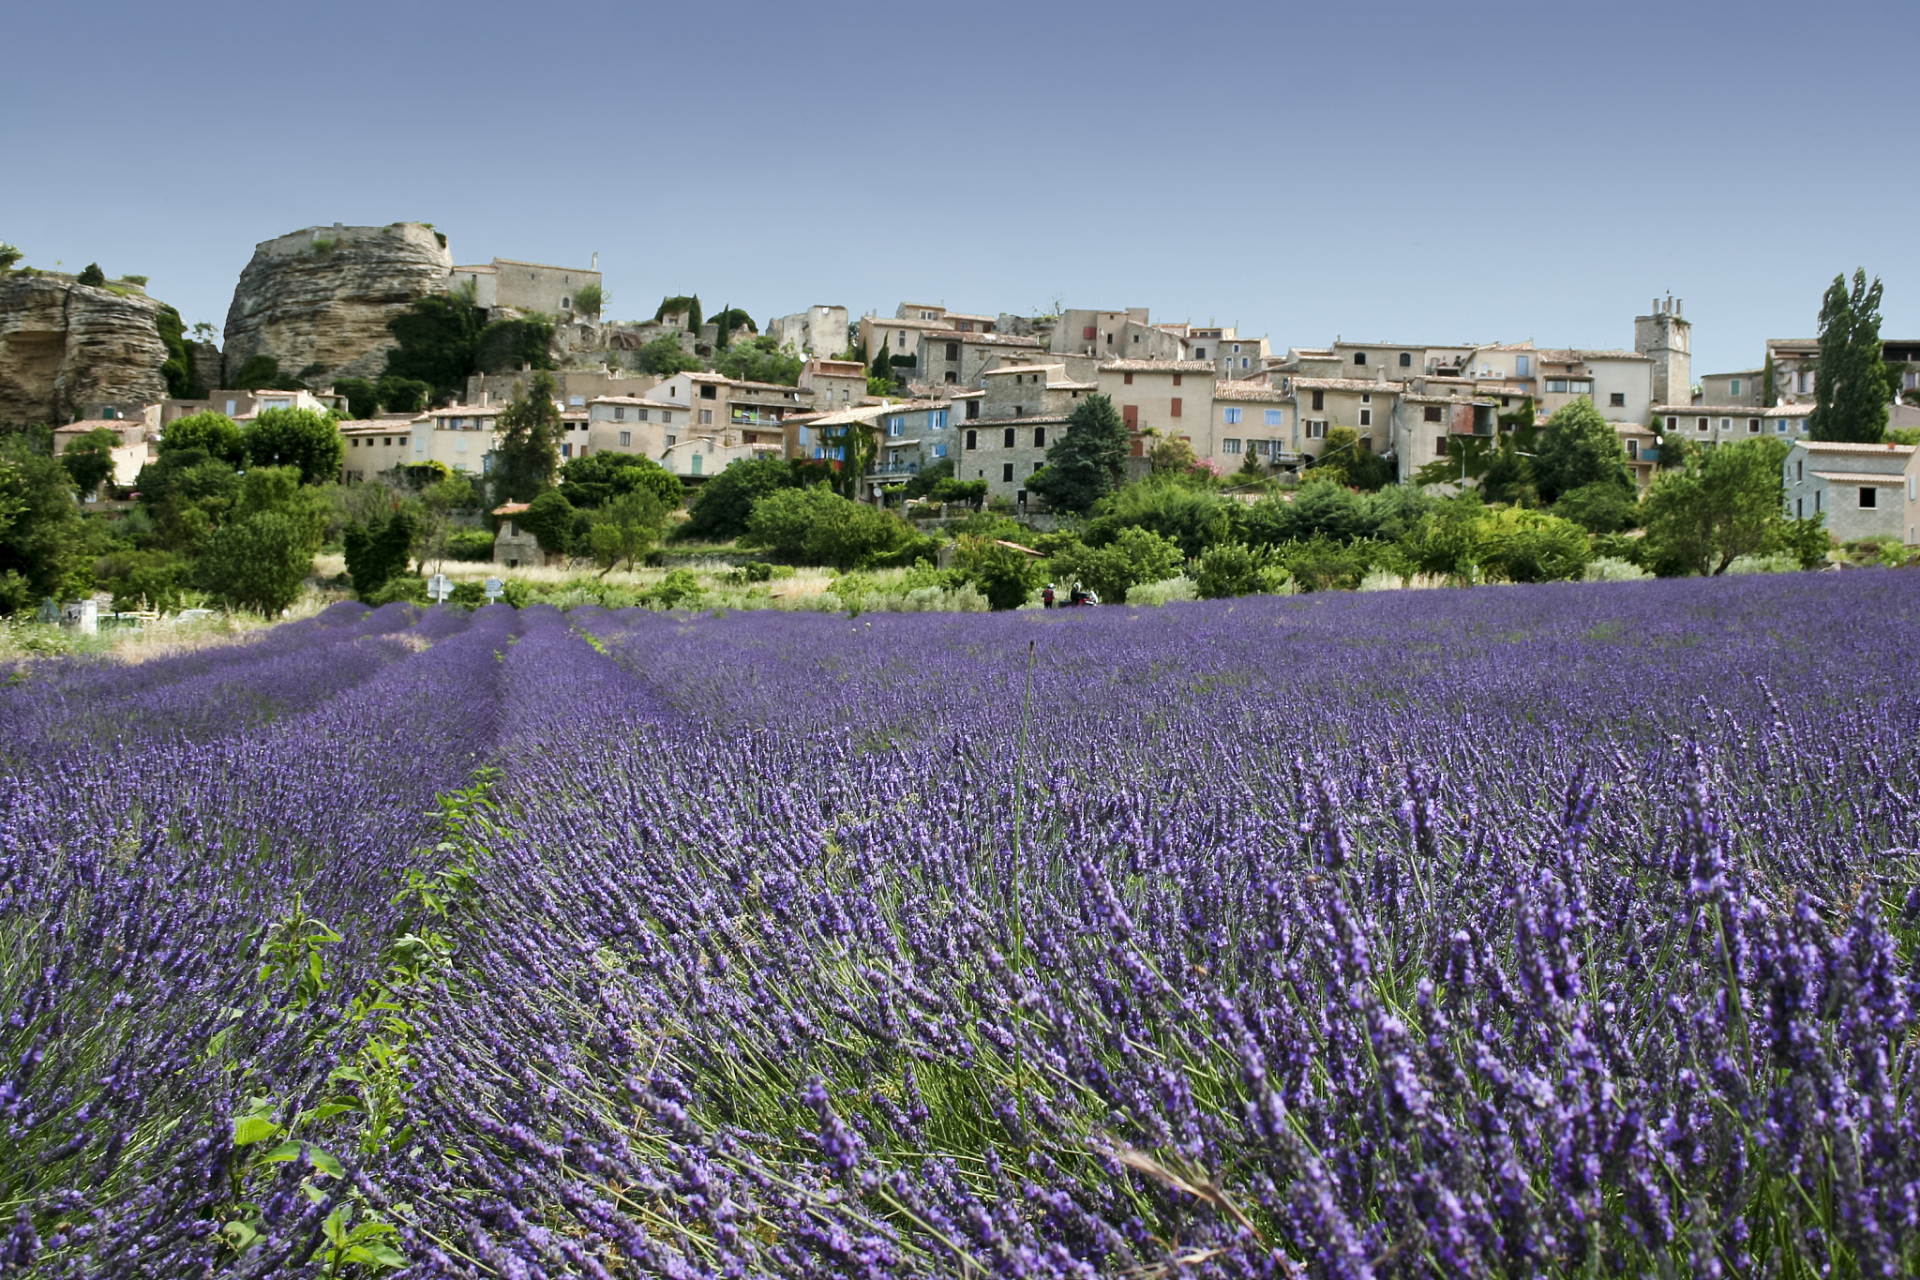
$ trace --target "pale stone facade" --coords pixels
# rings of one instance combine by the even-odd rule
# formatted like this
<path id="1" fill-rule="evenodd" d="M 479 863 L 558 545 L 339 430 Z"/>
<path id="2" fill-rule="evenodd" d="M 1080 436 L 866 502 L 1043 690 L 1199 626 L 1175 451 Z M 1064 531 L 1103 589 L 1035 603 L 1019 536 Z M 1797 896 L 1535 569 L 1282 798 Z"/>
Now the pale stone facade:
<path id="1" fill-rule="evenodd" d="M 1793 519 L 1824 515 L 1826 529 L 1841 542 L 1870 538 L 1892 538 L 1910 546 L 1920 542 L 1920 448 L 1896 444 L 1858 444 L 1796 441 L 1785 461 L 1783 471 L 1785 513 Z"/>

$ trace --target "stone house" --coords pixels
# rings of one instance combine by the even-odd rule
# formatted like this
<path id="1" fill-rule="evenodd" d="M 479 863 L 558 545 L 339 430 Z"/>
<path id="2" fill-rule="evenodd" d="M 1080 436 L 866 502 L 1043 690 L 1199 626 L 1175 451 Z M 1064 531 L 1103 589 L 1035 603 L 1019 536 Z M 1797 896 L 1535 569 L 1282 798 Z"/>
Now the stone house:
<path id="1" fill-rule="evenodd" d="M 1646 423 L 1653 404 L 1653 357 L 1638 352 L 1561 349 L 1540 349 L 1536 353 L 1535 403 L 1537 412 L 1546 417 L 1578 399 L 1587 398 L 1608 421 L 1618 423 Z"/>
<path id="2" fill-rule="evenodd" d="M 53 452 L 56 457 L 64 454 L 74 443 L 97 430 L 108 430 L 114 435 L 116 442 L 110 449 L 111 467 L 106 482 L 120 488 L 134 484 L 140 471 L 154 454 L 148 442 L 150 434 L 144 417 L 136 419 L 118 418 L 84 418 L 53 430 Z"/>
<path id="3" fill-rule="evenodd" d="M 859 320 L 859 347 L 865 351 L 868 367 L 877 359 L 883 346 L 887 348 L 890 357 L 913 357 L 917 360 L 923 334 L 952 332 L 951 326 L 943 319 L 925 319 L 901 317 L 890 319 L 869 315 Z M 925 381 L 917 365 L 897 367 L 897 376 Z"/>
<path id="4" fill-rule="evenodd" d="M 961 427 L 961 451 L 955 472 L 960 480 L 986 480 L 988 500 L 1004 497 L 1023 510 L 1030 502 L 1025 480 L 1045 464 L 1048 447 L 1066 428 L 1070 415 L 1037 415 L 1018 419 L 983 419 Z"/>
<path id="5" fill-rule="evenodd" d="M 590 452 L 617 452 L 658 459 L 678 438 L 690 430 L 689 410 L 672 402 L 639 396 L 600 396 L 588 401 L 586 450 Z"/>
<path id="6" fill-rule="evenodd" d="M 1819 353 L 1818 338 L 1808 339 L 1770 339 L 1766 345 L 1767 354 L 1772 360 L 1775 372 L 1776 400 L 1781 403 L 1797 403 L 1810 406 L 1816 402 L 1815 372 Z M 1903 392 L 1920 390 L 1920 339 L 1882 339 L 1882 360 L 1890 366 L 1898 366 L 1899 389 Z"/>
<path id="7" fill-rule="evenodd" d="M 950 329 L 942 331 L 923 331 L 920 335 L 914 379 L 931 387 L 950 386 L 980 386 L 982 374 L 1011 357 L 1039 355 L 1041 345 L 1035 338 L 989 333 L 967 333 Z"/>
<path id="8" fill-rule="evenodd" d="M 815 304 L 802 313 L 774 318 L 767 323 L 765 333 L 773 338 L 781 349 L 800 355 L 830 358 L 846 350 L 848 345 L 849 315 L 847 307 Z"/>
<path id="9" fill-rule="evenodd" d="M 1766 406 L 1765 369 L 1754 369 L 1718 374 L 1702 375 L 1700 381 L 1702 403 L 1717 406 L 1740 406 L 1757 408 Z"/>
<path id="10" fill-rule="evenodd" d="M 713 432 L 696 430 L 696 434 L 681 438 L 666 448 L 658 459 L 660 465 L 685 481 L 700 482 L 722 471 L 734 461 L 765 457 L 780 457 L 784 451 L 784 444 L 746 444 L 732 431 Z"/>
<path id="11" fill-rule="evenodd" d="M 492 514 L 499 520 L 494 544 L 493 563 L 509 568 L 546 565 L 550 558 L 540 549 L 536 537 L 517 526 L 514 518 L 528 510 L 528 503 L 506 503 L 494 509 Z"/>
<path id="12" fill-rule="evenodd" d="M 1298 459 L 1294 399 L 1283 391 L 1262 381 L 1236 379 L 1215 382 L 1211 409 L 1216 420 L 1212 433 L 1217 445 L 1216 463 L 1226 472 L 1238 470 L 1250 454 L 1267 467 L 1286 465 Z"/>
<path id="13" fill-rule="evenodd" d="M 746 431 L 776 433 L 785 431 L 782 424 L 787 417 L 813 410 L 814 391 L 792 386 L 732 380 L 718 374 L 685 371 L 663 381 L 648 392 L 648 400 L 686 407 L 692 427 L 711 431 L 730 426 Z"/>
<path id="14" fill-rule="evenodd" d="M 344 421 L 338 424 L 343 446 L 342 482 L 363 482 L 373 480 L 382 474 L 412 462 L 411 439 L 417 421 L 412 416 L 401 415 L 394 417 Z"/>
<path id="15" fill-rule="evenodd" d="M 1068 414 L 1082 398 L 1097 391 L 1097 383 L 1071 380 L 1064 363 L 1009 364 L 988 370 L 981 375 L 982 411 L 978 416 L 989 419 Z"/>
<path id="16" fill-rule="evenodd" d="M 1299 432 L 1295 452 L 1308 459 L 1316 458 L 1323 452 L 1329 431 L 1340 426 L 1356 430 L 1361 450 L 1378 453 L 1389 451 L 1393 442 L 1391 426 L 1399 397 L 1411 387 L 1397 381 L 1374 379 L 1296 377 L 1284 380 L 1281 387 L 1294 395 Z"/>
<path id="17" fill-rule="evenodd" d="M 523 313 L 538 311 L 554 316 L 560 324 L 575 320 L 574 300 L 581 286 L 602 284 L 602 274 L 595 268 L 567 267 L 495 258 L 488 264 L 451 267 L 448 286 L 470 285 L 475 293 L 475 304 L 490 315 L 498 308 Z"/>
<path id="18" fill-rule="evenodd" d="M 1492 439 L 1496 436 L 1497 410 L 1496 401 L 1452 388 L 1438 387 L 1432 384 L 1457 380 L 1419 378 L 1408 382 L 1390 410 L 1392 420 L 1391 449 L 1401 482 L 1409 482 L 1416 471 L 1447 456 L 1454 437 Z"/>
<path id="19" fill-rule="evenodd" d="M 490 471 L 494 452 L 500 439 L 497 421 L 502 409 L 498 406 L 453 406 L 426 412 L 413 419 L 409 431 L 410 447 L 407 464 L 437 461 L 458 472 L 483 475 Z"/>
<path id="20" fill-rule="evenodd" d="M 1791 442 L 1804 437 L 1808 431 L 1808 417 L 1812 408 L 1811 404 L 1781 405 L 1770 408 L 1756 408 L 1751 406 L 1702 404 L 1668 405 L 1653 405 L 1652 415 L 1663 420 L 1666 435 L 1709 446 L 1768 435 Z"/>
<path id="21" fill-rule="evenodd" d="M 944 399 L 924 399 L 885 404 L 871 421 L 876 434 L 876 454 L 860 487 L 863 498 L 904 484 L 916 474 L 943 461 L 954 460 L 957 476 L 960 435 L 953 417 L 951 402 Z"/>
<path id="22" fill-rule="evenodd" d="M 1194 360 L 1212 360 L 1218 371 L 1218 378 L 1224 381 L 1263 377 L 1271 352 L 1267 338 L 1241 338 L 1234 327 L 1187 327 L 1183 358 Z"/>
<path id="23" fill-rule="evenodd" d="M 1869 538 L 1893 538 L 1909 546 L 1920 542 L 1920 448 L 1892 443 L 1864 444 L 1799 440 L 1794 443 L 1783 465 L 1785 514 L 1795 519 L 1824 515 L 1827 530 L 1842 543 Z"/>
<path id="24" fill-rule="evenodd" d="M 1048 348 L 1053 354 L 1073 354 L 1110 360 L 1126 358 L 1177 359 L 1182 355 L 1177 337 L 1172 338 L 1172 348 L 1152 351 L 1131 349 L 1149 345 L 1146 331 L 1150 328 L 1148 308 L 1139 307 L 1119 310 L 1065 309 L 1054 325 Z M 1138 343 L 1132 340 L 1133 332 L 1141 335 Z M 1139 327 L 1129 331 L 1129 323 Z"/>
<path id="25" fill-rule="evenodd" d="M 1199 458 L 1214 458 L 1217 451 L 1212 399 L 1215 385 L 1215 367 L 1210 360 L 1124 360 L 1107 361 L 1098 368 L 1098 391 L 1111 399 L 1128 429 L 1136 457 L 1146 453 L 1146 437 L 1154 435 L 1188 440 Z"/>
<path id="26" fill-rule="evenodd" d="M 800 390 L 812 392 L 811 411 L 824 412 L 851 407 L 866 398 L 868 367 L 858 362 L 813 357 L 803 365 L 797 384 Z"/>

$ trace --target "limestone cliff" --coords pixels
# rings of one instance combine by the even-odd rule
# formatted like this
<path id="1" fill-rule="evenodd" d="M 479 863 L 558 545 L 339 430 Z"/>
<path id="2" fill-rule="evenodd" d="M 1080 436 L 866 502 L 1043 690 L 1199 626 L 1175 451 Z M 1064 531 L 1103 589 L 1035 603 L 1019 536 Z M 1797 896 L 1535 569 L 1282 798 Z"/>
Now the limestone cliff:
<path id="1" fill-rule="evenodd" d="M 224 352 L 225 378 L 232 380 L 247 360 L 259 354 L 274 358 L 283 372 L 295 376 L 318 366 L 310 381 L 347 377 L 378 378 L 393 340 L 386 323 L 421 298 L 445 290 L 452 261 L 443 237 L 422 224 L 402 222 L 383 227 L 312 227 L 259 244 L 239 280 L 226 321 Z"/>
<path id="2" fill-rule="evenodd" d="M 136 405 L 158 401 L 168 394 L 162 367 L 169 354 L 156 322 L 163 305 L 130 286 L 88 287 L 64 275 L 20 272 L 0 276 L 0 423 L 65 423 L 81 415 L 89 405 L 113 404 Z"/>

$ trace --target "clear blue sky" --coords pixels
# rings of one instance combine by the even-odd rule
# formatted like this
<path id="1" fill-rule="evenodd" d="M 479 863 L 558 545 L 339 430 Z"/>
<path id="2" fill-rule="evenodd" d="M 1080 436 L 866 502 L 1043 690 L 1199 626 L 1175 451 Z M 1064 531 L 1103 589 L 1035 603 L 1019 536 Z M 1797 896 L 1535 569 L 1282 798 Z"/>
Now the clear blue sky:
<path id="1" fill-rule="evenodd" d="M 10 13 L 0 237 L 25 249 L 29 264 L 149 274 L 153 294 L 218 327 L 253 243 L 311 224 L 430 221 L 449 234 L 459 262 L 501 256 L 574 264 L 599 251 L 615 317 L 650 315 L 662 294 L 697 291 L 710 310 L 731 302 L 759 318 L 823 301 L 888 313 L 904 297 L 975 311 L 1147 304 L 1157 318 L 1235 324 L 1282 347 L 1350 338 L 1415 342 L 1533 339 L 1546 345 L 1630 346 L 1632 320 L 1657 292 L 1681 295 L 1694 326 L 1696 374 L 1757 364 L 1765 337 L 1812 334 L 1822 287 L 1859 264 L 1886 280 L 1886 333 L 1920 337 L 1912 55 L 1920 4 L 1653 3 L 1081 4 L 987 0 L 935 5 L 471 3 L 153 4 L 103 3 L 24 6 Z"/>

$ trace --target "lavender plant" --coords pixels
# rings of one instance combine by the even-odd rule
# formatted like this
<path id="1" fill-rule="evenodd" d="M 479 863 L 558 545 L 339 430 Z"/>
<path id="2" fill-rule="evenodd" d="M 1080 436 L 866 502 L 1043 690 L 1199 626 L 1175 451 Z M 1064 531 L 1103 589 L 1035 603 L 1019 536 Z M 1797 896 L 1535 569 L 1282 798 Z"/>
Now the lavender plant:
<path id="1" fill-rule="evenodd" d="M 1913 969 L 1920 927 L 1915 791 L 1920 582 L 1890 573 L 1242 599 L 1052 614 L 675 617 L 649 611 L 337 609 L 226 656 L 190 655 L 143 683 L 97 663 L 34 664 L 0 693 L 0 1115 L 0 1269 L 49 1276 L 1269 1276 L 1904 1275 L 1920 1268 Z"/>

